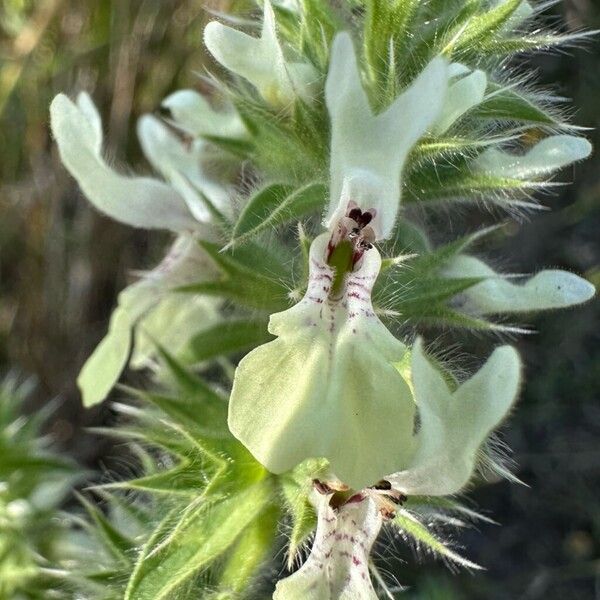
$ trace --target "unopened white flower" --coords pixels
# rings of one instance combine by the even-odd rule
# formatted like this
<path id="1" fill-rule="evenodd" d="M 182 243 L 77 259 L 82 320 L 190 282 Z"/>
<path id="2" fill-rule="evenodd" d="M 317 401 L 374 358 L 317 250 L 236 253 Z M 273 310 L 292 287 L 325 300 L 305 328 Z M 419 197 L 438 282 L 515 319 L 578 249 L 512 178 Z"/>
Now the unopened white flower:
<path id="1" fill-rule="evenodd" d="M 482 315 L 500 313 L 526 312 L 562 308 L 586 302 L 594 296 L 595 288 L 591 283 L 574 274 L 561 270 L 544 270 L 523 282 L 513 283 L 514 276 L 500 274 L 475 257 L 466 255 L 458 255 L 450 261 L 444 270 L 444 276 L 450 278 L 483 278 L 484 280 L 464 291 L 461 295 L 465 302 L 463 307 L 466 311 Z"/>
<path id="2" fill-rule="evenodd" d="M 376 503 L 370 496 L 357 494 L 353 499 L 336 509 L 330 506 L 331 495 L 316 495 L 313 499 L 317 509 L 318 521 L 315 537 L 309 557 L 297 572 L 278 582 L 273 598 L 275 600 L 378 600 L 369 575 L 369 555 L 373 544 L 382 526 L 382 517 Z"/>
<path id="3" fill-rule="evenodd" d="M 473 168 L 477 171 L 508 178 L 523 179 L 538 178 L 549 174 L 575 162 L 585 159 L 591 154 L 592 147 L 589 141 L 584 138 L 565 134 L 549 136 L 539 142 L 523 154 L 511 153 L 494 148 L 486 149 L 473 163 Z"/>
<path id="4" fill-rule="evenodd" d="M 229 406 L 229 428 L 265 467 L 277 474 L 291 469 L 308 458 L 326 458 L 336 476 L 356 490 L 369 485 L 405 464 L 412 451 L 414 403 L 407 383 L 393 365 L 404 357 L 407 348 L 385 328 L 373 311 L 370 293 L 381 266 L 381 257 L 375 248 L 365 251 L 352 270 L 352 265 L 340 275 L 327 263 L 332 251 L 330 233 L 316 237 L 311 247 L 309 261 L 310 272 L 308 288 L 303 300 L 289 310 L 270 316 L 269 331 L 278 338 L 250 352 L 240 363 L 237 369 Z M 357 256 L 348 255 L 349 262 Z"/>
<path id="5" fill-rule="evenodd" d="M 386 478 L 395 489 L 406 495 L 446 495 L 460 492 L 471 478 L 475 467 L 479 448 L 491 432 L 505 418 L 517 396 L 520 379 L 520 361 L 517 353 L 511 346 L 503 346 L 496 349 L 483 367 L 454 391 L 450 390 L 440 371 L 431 364 L 424 354 L 421 341 L 417 340 L 412 349 L 411 362 L 411 375 L 414 394 L 419 416 L 419 429 L 416 435 L 416 446 L 415 453 L 407 468 Z"/>
<path id="6" fill-rule="evenodd" d="M 437 58 L 430 62 L 408 89 L 380 114 L 374 114 L 362 84 L 352 40 L 347 33 L 341 33 L 334 39 L 325 93 L 331 124 L 331 170 L 330 202 L 325 219 L 325 226 L 331 228 L 346 214 L 349 201 L 353 201 L 361 210 L 375 209 L 372 224 L 376 239 L 388 238 L 393 228 L 401 199 L 401 178 L 403 166 L 410 150 L 441 115 L 447 87 L 448 67 L 444 58 Z"/>
<path id="7" fill-rule="evenodd" d="M 215 301 L 202 298 L 192 298 L 187 295 L 168 293 L 175 287 L 197 281 L 212 274 L 216 269 L 192 236 L 182 235 L 176 240 L 168 254 L 156 268 L 145 275 L 142 279 L 123 290 L 119 295 L 118 304 L 110 319 L 109 331 L 83 366 L 77 381 L 85 406 L 92 406 L 103 401 L 119 379 L 121 373 L 127 364 L 131 349 L 134 330 L 140 338 L 152 336 L 152 340 L 146 340 L 146 345 L 139 348 L 136 357 L 136 367 L 147 366 L 151 354 L 147 343 L 162 342 L 167 350 L 177 352 L 200 329 L 214 323 L 218 316 Z M 164 310 L 168 305 L 170 321 L 161 320 L 158 324 L 156 316 L 165 317 Z M 171 330 L 173 325 L 192 316 L 196 319 L 181 323 L 177 330 Z"/>
<path id="8" fill-rule="evenodd" d="M 178 232 L 198 229 L 198 224 L 181 194 L 168 184 L 149 177 L 132 177 L 121 174 L 112 169 L 102 157 L 102 131 L 101 120 L 88 94 L 82 93 L 77 97 L 77 103 L 72 102 L 67 96 L 60 94 L 53 99 L 50 109 L 52 131 L 57 142 L 62 162 L 77 181 L 86 196 L 98 210 L 116 220 L 134 227 L 168 229 Z"/>
<path id="9" fill-rule="evenodd" d="M 246 137 L 246 129 L 239 115 L 230 104 L 221 110 L 215 110 L 209 103 L 204 96 L 193 90 L 186 89 L 175 92 L 163 100 L 162 106 L 170 111 L 172 117 L 178 127 L 194 137 L 200 136 L 239 139 Z"/>
<path id="10" fill-rule="evenodd" d="M 285 107 L 290 104 L 298 97 L 309 102 L 313 97 L 313 88 L 320 75 L 310 63 L 285 61 L 283 50 L 277 37 L 275 14 L 269 0 L 264 0 L 263 24 L 260 38 L 253 37 L 216 21 L 211 22 L 205 27 L 204 38 L 206 46 L 216 60 L 229 70 L 249 81 L 269 104 Z"/>

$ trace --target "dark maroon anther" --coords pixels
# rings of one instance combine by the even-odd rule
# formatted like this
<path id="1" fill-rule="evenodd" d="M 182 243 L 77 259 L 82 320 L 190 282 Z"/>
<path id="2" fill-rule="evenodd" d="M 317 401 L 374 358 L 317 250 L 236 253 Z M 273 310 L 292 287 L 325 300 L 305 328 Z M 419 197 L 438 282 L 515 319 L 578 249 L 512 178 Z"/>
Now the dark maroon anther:
<path id="1" fill-rule="evenodd" d="M 387 494 L 386 496 L 393 502 L 397 505 L 402 505 L 407 500 L 407 496 L 400 492 L 396 491 L 395 491 L 391 494 Z"/>
<path id="2" fill-rule="evenodd" d="M 380 507 L 380 512 L 384 520 L 391 520 L 395 519 L 396 515 L 396 512 L 386 507 L 382 507 L 381 509 Z"/>
<path id="3" fill-rule="evenodd" d="M 348 214 L 348 217 L 356 221 L 357 223 L 361 219 L 362 213 L 361 209 L 357 207 L 351 209 Z"/>
<path id="4" fill-rule="evenodd" d="M 372 489 L 379 490 L 391 490 L 392 486 L 390 482 L 386 480 L 382 480 L 375 484 L 372 488 Z"/>
<path id="5" fill-rule="evenodd" d="M 324 495 L 328 495 L 333 493 L 334 491 L 325 483 L 317 479 L 313 479 L 313 484 L 315 488 L 320 494 Z"/>
<path id="6" fill-rule="evenodd" d="M 359 227 L 363 228 L 370 223 L 373 217 L 373 215 L 369 212 L 367 211 L 362 213 L 358 219 Z"/>

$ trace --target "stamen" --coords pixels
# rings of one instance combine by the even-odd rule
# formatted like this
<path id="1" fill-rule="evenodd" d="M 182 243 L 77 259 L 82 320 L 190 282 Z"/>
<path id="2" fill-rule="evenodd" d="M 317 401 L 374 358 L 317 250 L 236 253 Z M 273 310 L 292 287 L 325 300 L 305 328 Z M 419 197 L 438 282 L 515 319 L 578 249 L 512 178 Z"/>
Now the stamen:
<path id="1" fill-rule="evenodd" d="M 395 518 L 397 506 L 402 506 L 407 499 L 407 497 L 402 493 L 393 489 L 391 483 L 386 480 L 382 480 L 369 488 L 370 494 L 376 503 L 383 518 L 387 520 L 391 520 Z"/>
<path id="2" fill-rule="evenodd" d="M 347 215 L 350 218 L 358 222 L 360 221 L 362 214 L 361 215 L 362 212 L 360 208 L 357 207 L 350 210 L 349 211 Z"/>
<path id="3" fill-rule="evenodd" d="M 377 211 L 373 208 L 363 212 L 354 201 L 349 201 L 345 216 L 341 218 L 335 227 L 328 245 L 327 263 L 336 269 L 335 283 L 332 287 L 332 297 L 338 295 L 347 273 L 353 271 L 365 252 L 371 249 L 376 238 L 373 228 L 369 226 Z M 348 247 L 342 253 L 342 248 L 347 245 Z"/>
<path id="4" fill-rule="evenodd" d="M 373 215 L 368 211 L 363 213 L 359 216 L 358 221 L 359 225 L 363 228 L 371 222 L 373 218 Z"/>

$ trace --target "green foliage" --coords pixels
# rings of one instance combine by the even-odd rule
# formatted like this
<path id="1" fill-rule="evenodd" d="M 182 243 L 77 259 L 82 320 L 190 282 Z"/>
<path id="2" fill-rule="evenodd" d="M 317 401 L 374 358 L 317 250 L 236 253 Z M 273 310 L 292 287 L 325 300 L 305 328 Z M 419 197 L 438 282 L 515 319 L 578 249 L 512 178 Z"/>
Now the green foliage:
<path id="1" fill-rule="evenodd" d="M 395 245 L 409 249 L 421 250 L 420 254 L 405 263 L 401 262 L 384 271 L 378 280 L 374 293 L 374 304 L 382 310 L 400 318 L 404 321 L 429 323 L 436 325 L 453 326 L 476 330 L 497 329 L 498 325 L 480 318 L 474 318 L 458 311 L 450 305 L 448 301 L 481 281 L 479 277 L 469 277 L 449 279 L 443 277 L 443 267 L 453 258 L 471 246 L 478 240 L 497 229 L 493 227 L 465 236 L 433 250 L 426 247 L 416 228 L 402 227 L 402 234 Z"/>
<path id="2" fill-rule="evenodd" d="M 314 183 L 295 189 L 291 186 L 283 184 L 271 184 L 260 190 L 250 197 L 235 225 L 231 244 L 239 244 L 263 231 L 289 221 L 299 220 L 309 214 L 322 210 L 325 205 L 326 186 L 320 183 Z"/>
<path id="3" fill-rule="evenodd" d="M 173 388 L 164 394 L 133 392 L 147 407 L 135 413 L 134 421 L 111 434 L 135 441 L 141 459 L 142 475 L 129 480 L 105 484 L 95 489 L 106 498 L 107 510 L 103 512 L 87 500 L 81 499 L 90 517 L 85 546 L 93 548 L 104 561 L 98 561 L 91 572 L 85 560 L 70 569 L 69 583 L 77 589 L 103 591 L 98 597 L 118 597 L 135 600 L 178 597 L 227 597 L 241 595 L 251 587 L 259 569 L 272 558 L 282 507 L 279 501 L 279 483 L 229 434 L 226 424 L 226 402 L 202 380 L 189 372 L 163 349 L 162 354 Z M 117 507 L 128 512 L 117 519 L 113 508 Z M 138 500 L 125 499 L 124 493 L 137 495 Z M 125 524 L 134 534 L 125 533 Z"/>
<path id="4" fill-rule="evenodd" d="M 221 276 L 217 279 L 184 286 L 178 289 L 182 292 L 197 293 L 221 297 L 239 303 L 244 306 L 273 312 L 288 307 L 287 295 L 292 286 L 290 273 L 286 269 L 279 256 L 256 245 L 252 247 L 246 244 L 240 252 L 235 249 L 221 250 L 218 245 L 207 242 L 200 243 L 221 270 Z"/>
<path id="5" fill-rule="evenodd" d="M 235 319 L 218 324 L 195 336 L 190 343 L 189 358 L 195 362 L 201 362 L 217 358 L 222 355 L 227 355 L 241 352 L 266 342 L 271 338 L 267 331 L 267 320 L 255 319 Z"/>
<path id="6" fill-rule="evenodd" d="M 42 411 L 31 418 L 22 413 L 28 390 L 26 383 L 18 387 L 14 381 L 5 380 L 0 387 L 0 597 L 12 600 L 18 598 L 34 600 L 46 598 L 63 598 L 62 593 L 49 573 L 50 564 L 60 555 L 65 532 L 59 521 L 59 510 L 77 476 L 75 465 L 51 452 L 47 447 L 47 441 L 41 435 L 40 430 L 52 410 Z"/>
<path id="7" fill-rule="evenodd" d="M 473 569 L 477 569 L 482 568 L 477 565 L 465 559 L 452 550 L 429 530 L 417 517 L 407 510 L 402 509 L 398 512 L 393 521 L 393 525 L 399 529 L 402 533 L 412 539 L 416 544 L 418 549 L 439 555 L 459 565 Z"/>
<path id="8" fill-rule="evenodd" d="M 172 293 L 209 296 L 218 301 L 223 320 L 193 336 L 180 362 L 165 348 L 158 348 L 159 376 L 150 391 L 127 389 L 135 405 L 116 405 L 127 419 L 119 429 L 103 432 L 129 441 L 139 460 L 137 476 L 94 488 L 105 499 L 102 507 L 82 497 L 87 518 L 81 528 L 80 554 L 62 561 L 66 584 L 98 598 L 130 600 L 251 597 L 260 587 L 260 571 L 275 559 L 282 525 L 289 533 L 288 566 L 292 566 L 315 529 L 316 515 L 309 498 L 313 478 L 324 471 L 324 464 L 310 462 L 278 477 L 267 472 L 229 432 L 227 421 L 228 360 L 269 340 L 267 316 L 288 308 L 291 298 L 306 288 L 308 235 L 301 230 L 301 248 L 289 250 L 289 235 L 273 240 L 272 231 L 310 217 L 318 221 L 326 204 L 330 135 L 321 86 L 311 102 L 298 98 L 288 106 L 271 106 L 241 78 L 229 78 L 215 68 L 214 86 L 237 110 L 248 134 L 243 140 L 206 136 L 212 152 L 225 154 L 247 179 L 262 182 L 256 190 L 244 180 L 240 209 L 230 221 L 205 196 L 201 197 L 217 225 L 210 240 L 198 242 L 214 266 L 216 274 L 176 288 Z M 513 21 L 522 1 L 368 0 L 341 7 L 331 1 L 301 0 L 299 13 L 280 5 L 275 12 L 285 55 L 305 60 L 324 78 L 332 39 L 337 31 L 351 29 L 362 52 L 360 68 L 375 112 L 382 111 L 406 88 L 431 57 L 441 54 L 468 67 L 484 69 L 487 79 L 486 97 L 441 134 L 429 133 L 408 156 L 403 183 L 403 203 L 427 212 L 451 202 L 493 204 L 513 212 L 529 205 L 531 192 L 550 187 L 540 176 L 523 178 L 477 169 L 475 162 L 489 147 L 528 150 L 543 132 L 566 129 L 552 99 L 535 97 L 518 79 L 498 80 L 498 68 L 507 57 L 528 48 L 571 40 L 563 36 L 520 36 Z M 393 325 L 422 324 L 485 331 L 502 329 L 501 324 L 462 311 L 458 300 L 484 277 L 446 277 L 443 270 L 490 229 L 435 246 L 426 232 L 401 214 L 390 243 L 382 245 L 384 264 L 373 295 L 375 309 Z M 474 513 L 454 503 L 438 504 L 427 499 L 410 499 L 407 507 L 398 510 L 391 526 L 422 548 L 463 566 L 478 568 L 448 547 L 417 515 L 450 513 L 474 519 Z M 69 469 L 51 457 L 17 451 L 11 446 L 0 457 L 0 477 L 18 467 L 32 478 Z M 416 256 L 394 257 L 397 250 Z M 26 565 L 21 579 L 31 579 Z M 89 553 L 98 557 L 90 568 Z"/>

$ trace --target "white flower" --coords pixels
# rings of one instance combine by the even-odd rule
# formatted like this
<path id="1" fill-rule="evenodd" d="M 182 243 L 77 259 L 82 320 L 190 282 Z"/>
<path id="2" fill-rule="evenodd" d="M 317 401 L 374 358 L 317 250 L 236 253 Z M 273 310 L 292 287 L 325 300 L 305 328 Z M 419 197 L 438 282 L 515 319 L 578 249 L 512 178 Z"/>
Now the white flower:
<path id="1" fill-rule="evenodd" d="M 441 113 L 431 130 L 437 135 L 442 135 L 469 110 L 482 102 L 484 98 L 487 84 L 487 76 L 483 70 L 473 70 L 459 63 L 452 63 L 449 68 L 450 83 Z"/>
<path id="2" fill-rule="evenodd" d="M 208 327 L 218 319 L 217 305 L 213 299 L 195 298 L 182 294 L 170 294 L 171 288 L 197 281 L 212 274 L 216 269 L 191 236 L 183 235 L 176 240 L 168 254 L 156 268 L 145 275 L 142 279 L 123 290 L 119 295 L 118 304 L 111 316 L 109 331 L 83 366 L 77 381 L 85 406 L 92 406 L 103 401 L 119 379 L 121 373 L 127 364 L 131 349 L 133 332 L 143 344 L 135 349 L 135 367 L 147 366 L 154 353 L 154 341 L 163 344 L 166 349 L 175 353 L 185 346 L 186 342 L 203 327 Z M 163 320 L 167 307 L 169 320 Z M 152 352 L 147 345 L 152 344 Z"/>
<path id="3" fill-rule="evenodd" d="M 205 225 L 203 238 L 212 237 L 210 227 L 213 217 L 209 203 L 228 218 L 232 216 L 231 191 L 209 177 L 203 167 L 203 160 L 205 156 L 207 143 L 201 139 L 195 139 L 186 143 L 157 118 L 146 114 L 138 122 L 138 136 L 145 155 L 154 168 L 164 176 L 182 196 L 191 213 L 198 222 Z"/>
<path id="4" fill-rule="evenodd" d="M 198 223 L 180 193 L 166 183 L 147 177 L 132 177 L 121 174 L 110 168 L 102 157 L 102 128 L 100 118 L 95 107 L 87 94 L 81 93 L 75 104 L 63 94 L 56 96 L 52 102 L 50 109 L 52 131 L 56 139 L 63 164 L 78 182 L 83 192 L 97 209 L 116 220 L 134 227 L 168 229 L 178 232 L 198 229 Z"/>
<path id="5" fill-rule="evenodd" d="M 332 255 L 331 236 L 327 233 L 315 238 L 310 250 L 310 272 L 308 288 L 304 299 L 291 309 L 271 316 L 268 330 L 278 338 L 250 352 L 237 367 L 229 408 L 229 428 L 265 467 L 276 473 L 289 470 L 308 458 L 327 458 L 335 475 L 356 490 L 367 486 L 406 463 L 411 454 L 414 404 L 408 385 L 394 366 L 406 354 L 406 347 L 385 328 L 373 311 L 370 295 L 381 265 L 381 258 L 375 248 L 365 251 L 352 270 L 351 264 L 336 280 L 335 271 L 327 262 Z M 357 256 L 348 255 L 352 263 Z"/>
<path id="6" fill-rule="evenodd" d="M 216 110 L 212 108 L 204 96 L 193 90 L 186 89 L 175 92 L 163 100 L 162 106 L 169 110 L 177 126 L 195 138 L 199 136 L 238 139 L 246 137 L 246 129 L 240 117 L 233 106 L 227 105 L 223 110 Z"/>
<path id="7" fill-rule="evenodd" d="M 406 468 L 385 478 L 391 483 L 394 489 L 406 495 L 445 495 L 459 493 L 469 481 L 475 468 L 479 448 L 491 432 L 505 418 L 516 398 L 519 389 L 520 375 L 520 361 L 517 353 L 511 346 L 503 346 L 496 349 L 482 368 L 452 392 L 441 372 L 431 364 L 424 354 L 421 341 L 417 340 L 412 349 L 411 364 L 411 374 L 413 390 L 419 416 L 419 427 L 416 437 L 416 446 L 414 454 Z"/>
<path id="8" fill-rule="evenodd" d="M 149 161 L 172 185 L 147 177 L 132 177 L 123 175 L 110 168 L 102 157 L 102 125 L 98 112 L 87 94 L 79 94 L 76 104 L 63 95 L 56 96 L 51 106 L 51 124 L 63 162 L 96 208 L 117 220 L 138 227 L 171 229 L 179 234 L 170 251 L 158 267 L 120 293 L 117 306 L 111 317 L 108 333 L 84 365 L 78 379 L 84 405 L 91 406 L 104 400 L 117 381 L 129 358 L 134 334 L 136 343 L 131 365 L 137 368 L 151 365 L 154 354 L 154 343 L 158 342 L 171 352 L 178 353 L 193 335 L 216 320 L 218 300 L 169 293 L 173 287 L 202 280 L 214 273 L 215 267 L 197 244 L 197 238 L 212 239 L 219 235 L 208 203 L 228 217 L 231 213 L 231 195 L 228 189 L 211 179 L 203 169 L 205 142 L 197 139 L 187 142 L 154 117 L 146 116 L 140 119 L 138 130 L 141 145 Z"/>
<path id="9" fill-rule="evenodd" d="M 523 282 L 513 283 L 514 276 L 497 273 L 483 262 L 472 256 L 458 255 L 451 260 L 444 270 L 444 276 L 450 278 L 483 278 L 484 280 L 465 290 L 461 295 L 465 302 L 462 308 L 468 312 L 484 315 L 489 314 L 526 312 L 562 308 L 585 302 L 594 297 L 595 289 L 592 284 L 574 274 L 560 270 L 544 270 Z"/>
<path id="10" fill-rule="evenodd" d="M 78 182 L 83 192 L 96 208 L 116 220 L 135 227 L 168 229 L 178 232 L 193 231 L 205 239 L 215 238 L 216 232 L 208 202 L 228 216 L 231 212 L 231 191 L 211 178 L 203 168 L 206 143 L 198 138 L 188 142 L 177 135 L 153 116 L 143 116 L 138 123 L 138 132 L 142 148 L 149 161 L 172 185 L 147 177 L 132 177 L 121 174 L 109 167 L 102 157 L 102 128 L 100 118 L 88 94 L 83 93 L 78 96 L 76 104 L 60 93 L 51 104 L 51 124 L 63 164 Z"/>
<path id="11" fill-rule="evenodd" d="M 310 555 L 301 568 L 290 576 L 278 582 L 273 598 L 275 600 L 378 600 L 372 584 L 369 573 L 369 555 L 373 544 L 382 526 L 382 517 L 376 503 L 370 496 L 359 494 L 335 510 L 330 505 L 331 495 L 315 495 L 313 499 L 318 513 L 318 524 Z"/>
<path id="12" fill-rule="evenodd" d="M 504 177 L 519 179 L 538 178 L 549 174 L 568 165 L 586 158 L 590 155 L 592 148 L 591 144 L 585 138 L 562 134 L 549 136 L 539 142 L 523 154 L 510 153 L 494 148 L 486 149 L 473 163 L 473 168 L 478 171 Z"/>
<path id="13" fill-rule="evenodd" d="M 419 139 L 440 118 L 447 87 L 448 67 L 443 58 L 436 58 L 428 65 L 407 90 L 396 99 L 391 106 L 378 115 L 374 115 L 363 87 L 351 38 L 347 33 L 341 33 L 334 39 L 325 93 L 331 124 L 331 165 L 330 203 L 325 219 L 325 226 L 331 228 L 346 214 L 349 201 L 354 201 L 363 211 L 375 208 L 372 225 L 376 239 L 387 238 L 393 229 L 400 202 L 402 168 L 410 150 Z"/>
<path id="14" fill-rule="evenodd" d="M 260 37 L 256 38 L 215 21 L 209 23 L 205 28 L 204 39 L 206 46 L 216 60 L 229 70 L 249 81 L 269 104 L 279 107 L 289 106 L 297 97 L 309 102 L 313 97 L 313 89 L 320 76 L 312 65 L 302 62 L 290 62 L 285 60 L 282 48 L 277 37 L 275 16 L 270 0 L 264 0 L 263 26 Z"/>

